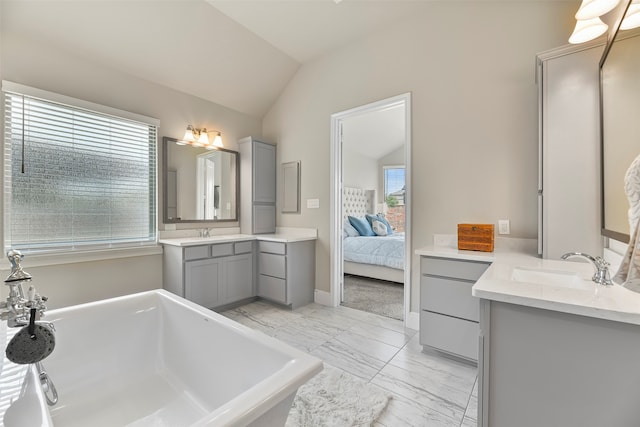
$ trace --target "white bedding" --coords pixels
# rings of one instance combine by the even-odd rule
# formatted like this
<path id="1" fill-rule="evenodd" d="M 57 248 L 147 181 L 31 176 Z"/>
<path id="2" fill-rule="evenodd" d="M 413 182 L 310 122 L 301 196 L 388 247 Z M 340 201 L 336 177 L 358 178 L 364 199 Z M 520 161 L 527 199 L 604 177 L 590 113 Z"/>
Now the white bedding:
<path id="1" fill-rule="evenodd" d="M 373 264 L 402 270 L 404 267 L 404 233 L 395 233 L 388 236 L 370 236 L 347 237 L 343 239 L 343 256 L 345 261 L 367 264 Z"/>

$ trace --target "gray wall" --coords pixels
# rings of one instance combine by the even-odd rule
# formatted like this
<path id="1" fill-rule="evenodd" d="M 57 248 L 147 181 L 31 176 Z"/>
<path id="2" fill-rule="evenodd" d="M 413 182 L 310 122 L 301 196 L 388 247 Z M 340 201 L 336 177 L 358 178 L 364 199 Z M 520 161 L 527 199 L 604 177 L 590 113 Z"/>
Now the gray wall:
<path id="1" fill-rule="evenodd" d="M 343 152 L 343 165 L 344 169 L 343 178 L 344 187 L 350 187 L 375 190 L 377 187 L 379 172 L 377 168 L 377 160 L 350 150 L 345 145 Z"/>
<path id="2" fill-rule="evenodd" d="M 3 79 L 160 119 L 159 140 L 161 148 L 161 136 L 182 137 L 187 124 L 221 130 L 226 148 L 237 149 L 237 139 L 249 135 L 260 136 L 261 126 L 260 120 L 193 96 L 182 93 L 83 59 L 69 52 L 41 44 L 36 44 L 19 34 L 4 34 L 1 41 L 0 72 Z M 28 257 L 24 260 L 25 269 L 33 275 L 40 291 L 50 297 L 49 307 L 53 308 L 162 287 L 162 255 L 154 255 L 105 261 L 80 263 L 57 266 L 30 268 Z M 161 231 L 163 227 L 161 211 L 162 200 L 160 192 L 158 219 Z M 159 179 L 162 153 L 159 149 Z M 238 223 L 223 223 L 227 228 Z M 190 224 L 179 228 L 194 228 Z M 162 188 L 161 178 L 158 189 Z"/>
<path id="3" fill-rule="evenodd" d="M 572 18 L 580 2 L 540 2 L 534 1 L 484 2 L 432 2 L 423 15 L 346 46 L 301 67 L 263 121 L 263 133 L 267 139 L 277 141 L 279 157 L 301 159 L 304 166 L 301 185 L 302 215 L 278 217 L 279 225 L 319 228 L 316 261 L 316 288 L 327 292 L 330 287 L 330 114 L 406 92 L 412 92 L 413 249 L 431 244 L 433 233 L 456 233 L 456 224 L 462 222 L 497 223 L 497 219 L 510 218 L 513 237 L 535 238 L 537 233 L 536 204 L 537 176 L 537 95 L 534 77 L 536 53 L 565 44 L 576 21 Z M 412 277 L 412 311 L 417 311 L 418 259 L 414 254 Z M 320 198 L 320 209 L 308 210 L 304 201 L 308 198 Z"/>

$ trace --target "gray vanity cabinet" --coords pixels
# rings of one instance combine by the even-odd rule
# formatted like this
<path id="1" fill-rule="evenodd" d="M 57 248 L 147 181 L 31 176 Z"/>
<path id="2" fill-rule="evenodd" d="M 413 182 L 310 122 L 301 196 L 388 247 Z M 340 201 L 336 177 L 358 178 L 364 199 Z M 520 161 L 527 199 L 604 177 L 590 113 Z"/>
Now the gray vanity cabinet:
<path id="1" fill-rule="evenodd" d="M 490 263 L 428 256 L 421 256 L 420 307 L 420 344 L 472 361 L 478 361 L 479 309 L 479 300 L 472 296 L 472 286 L 488 267 Z"/>
<path id="2" fill-rule="evenodd" d="M 262 241 L 258 242 L 259 246 L 258 253 L 258 264 L 259 268 L 257 292 L 260 297 L 295 308 L 314 302 L 315 276 L 315 240 L 295 242 L 282 242 Z"/>
<path id="3" fill-rule="evenodd" d="M 240 223 L 241 233 L 252 234 L 274 233 L 276 225 L 276 145 L 259 141 L 249 136 L 239 141 L 241 184 L 240 198 L 241 202 Z"/>
<path id="4" fill-rule="evenodd" d="M 215 307 L 221 305 L 220 286 L 223 280 L 222 275 L 222 259 L 205 259 L 203 260 L 191 261 L 185 262 L 184 269 L 184 297 L 189 300 L 208 308 Z"/>
<path id="5" fill-rule="evenodd" d="M 254 241 L 248 241 L 182 247 L 164 245 L 164 288 L 189 300 L 208 308 L 216 308 L 255 297 L 254 260 Z"/>

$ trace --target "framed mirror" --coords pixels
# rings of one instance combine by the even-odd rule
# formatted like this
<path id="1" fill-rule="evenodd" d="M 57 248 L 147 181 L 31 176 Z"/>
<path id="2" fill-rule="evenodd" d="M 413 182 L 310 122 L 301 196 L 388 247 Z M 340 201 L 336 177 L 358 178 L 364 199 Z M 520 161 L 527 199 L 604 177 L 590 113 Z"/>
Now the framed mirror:
<path id="1" fill-rule="evenodd" d="M 286 162 L 282 164 L 282 173 L 283 187 L 282 198 L 283 196 L 282 205 L 282 213 L 300 213 L 300 161 Z"/>
<path id="2" fill-rule="evenodd" d="M 239 181 L 239 154 L 235 151 L 224 149 L 209 150 L 205 148 L 179 144 L 177 139 L 163 136 L 163 217 L 164 223 L 185 223 L 227 221 L 238 221 Z"/>
<path id="3" fill-rule="evenodd" d="M 618 30 L 606 49 L 600 64 L 601 101 L 602 185 L 602 235 L 627 243 L 630 237 L 629 211 L 630 207 L 625 184 L 625 176 L 631 164 L 640 154 L 640 79 L 640 28 L 631 30 Z"/>

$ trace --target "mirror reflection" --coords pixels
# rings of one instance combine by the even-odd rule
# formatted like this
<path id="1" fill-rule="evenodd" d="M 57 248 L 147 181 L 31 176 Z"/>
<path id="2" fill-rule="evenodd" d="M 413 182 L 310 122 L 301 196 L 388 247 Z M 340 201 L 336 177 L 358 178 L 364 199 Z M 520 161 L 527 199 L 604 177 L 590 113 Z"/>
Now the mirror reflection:
<path id="1" fill-rule="evenodd" d="M 237 151 L 222 149 L 210 150 L 204 148 L 178 144 L 178 139 L 164 137 L 163 175 L 164 179 L 164 223 L 187 222 L 238 221 L 238 205 L 239 160 Z"/>
<path id="2" fill-rule="evenodd" d="M 625 191 L 625 176 L 631 164 L 640 154 L 640 94 L 640 34 L 639 30 L 619 31 L 603 63 L 601 71 L 602 119 L 602 169 L 603 235 L 625 242 L 629 241 L 630 223 L 628 189 Z"/>

